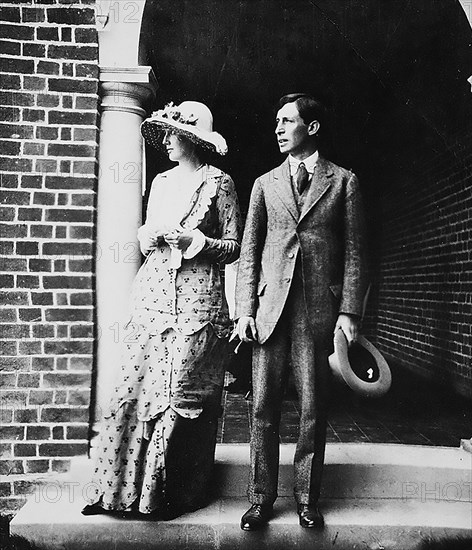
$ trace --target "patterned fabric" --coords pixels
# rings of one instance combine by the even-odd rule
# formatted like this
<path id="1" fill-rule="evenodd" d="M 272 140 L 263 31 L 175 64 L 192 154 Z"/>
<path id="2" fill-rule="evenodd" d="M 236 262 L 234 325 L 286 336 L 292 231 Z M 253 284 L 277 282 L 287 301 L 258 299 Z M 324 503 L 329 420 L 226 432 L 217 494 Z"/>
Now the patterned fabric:
<path id="1" fill-rule="evenodd" d="M 207 167 L 201 182 L 189 182 L 194 188 L 189 202 L 180 209 L 182 227 L 200 230 L 205 236 L 205 246 L 193 259 L 182 258 L 180 268 L 171 267 L 171 248 L 162 240 L 150 253 L 136 276 L 131 293 L 131 319 L 132 337 L 122 345 L 122 363 L 115 390 L 101 430 L 101 442 L 97 450 L 95 481 L 98 488 L 96 499 L 107 510 L 137 509 L 141 512 L 165 514 L 180 507 L 179 513 L 204 505 L 213 463 L 217 424 L 226 362 L 228 358 L 227 339 L 230 321 L 220 278 L 220 265 L 234 262 L 240 254 L 241 219 L 234 185 L 230 177 L 213 167 Z M 155 198 L 166 181 L 166 173 L 154 180 L 152 192 Z M 154 224 L 157 220 L 149 210 L 147 219 Z"/>
<path id="2" fill-rule="evenodd" d="M 131 401 L 135 403 L 138 420 L 149 421 L 170 407 L 185 418 L 196 418 L 201 413 L 205 404 L 212 400 L 214 394 L 219 395 L 223 381 L 225 355 L 221 353 L 222 344 L 227 340 L 217 338 L 211 325 L 207 324 L 196 333 L 189 335 L 170 329 L 158 334 L 150 334 L 144 330 L 136 334 L 135 341 L 125 345 L 121 370 L 109 412 L 106 416 L 113 416 L 124 403 Z"/>
<path id="3" fill-rule="evenodd" d="M 229 331 L 229 317 L 220 277 L 220 264 L 228 264 L 234 262 L 239 255 L 242 224 L 234 184 L 230 177 L 212 166 L 202 172 L 208 176 L 195 190 L 190 204 L 181 221 L 183 227 L 191 229 L 198 228 L 205 236 L 205 247 L 195 258 L 182 260 L 182 264 L 178 270 L 170 266 L 172 251 L 162 238 L 157 248 L 151 251 L 136 277 L 131 294 L 131 322 L 149 328 L 152 332 L 159 333 L 171 327 L 186 334 L 191 334 L 199 330 L 207 323 L 211 323 L 220 337 Z M 160 189 L 166 188 L 168 183 L 165 174 L 155 179 L 151 193 L 156 198 Z M 149 212 L 148 217 L 155 221 L 154 215 Z"/>
<path id="4" fill-rule="evenodd" d="M 184 503 L 188 508 L 205 504 L 216 442 L 216 429 L 226 361 L 228 355 L 226 339 L 220 339 L 214 333 L 210 324 L 189 337 L 171 329 L 153 337 L 143 346 L 144 336 L 138 335 L 136 346 L 131 345 L 122 370 L 122 385 L 117 388 L 117 395 L 129 394 L 128 400 L 120 399 L 120 407 L 103 422 L 93 484 L 98 488 L 97 501 L 101 495 L 101 505 L 107 510 L 127 510 L 134 504 L 141 513 L 157 512 L 165 515 L 171 506 Z M 169 490 L 168 468 L 173 472 L 173 486 L 176 479 L 189 479 L 189 468 L 192 476 L 188 483 L 178 488 L 178 496 Z M 189 419 L 186 430 L 198 435 L 190 446 L 189 435 L 184 442 L 180 435 L 183 419 Z M 139 368 L 134 374 L 133 363 Z"/>

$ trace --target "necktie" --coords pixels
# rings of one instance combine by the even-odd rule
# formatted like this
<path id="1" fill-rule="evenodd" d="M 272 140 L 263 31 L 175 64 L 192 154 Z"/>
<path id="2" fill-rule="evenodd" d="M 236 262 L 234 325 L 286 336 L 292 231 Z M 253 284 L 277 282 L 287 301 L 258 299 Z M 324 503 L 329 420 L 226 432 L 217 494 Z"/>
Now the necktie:
<path id="1" fill-rule="evenodd" d="M 296 174 L 296 181 L 297 189 L 300 196 L 306 188 L 308 184 L 309 180 L 309 174 L 303 162 L 301 162 L 298 167 Z"/>

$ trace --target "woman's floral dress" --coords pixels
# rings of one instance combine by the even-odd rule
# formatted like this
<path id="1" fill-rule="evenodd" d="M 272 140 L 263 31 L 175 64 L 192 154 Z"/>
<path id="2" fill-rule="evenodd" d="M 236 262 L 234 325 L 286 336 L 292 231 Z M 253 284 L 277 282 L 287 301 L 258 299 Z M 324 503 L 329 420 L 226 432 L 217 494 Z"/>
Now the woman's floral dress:
<path id="1" fill-rule="evenodd" d="M 117 384 L 101 430 L 101 442 L 97 450 L 95 481 L 99 488 L 97 498 L 106 510 L 134 510 L 171 517 L 205 505 L 213 466 L 217 426 L 225 367 L 228 356 L 226 346 L 230 323 L 220 275 L 221 265 L 234 262 L 239 256 L 241 229 L 240 212 L 233 182 L 230 177 L 212 166 L 204 165 L 190 182 L 181 182 L 175 169 L 159 175 L 154 180 L 148 206 L 146 226 L 156 226 L 165 218 L 174 215 L 184 229 L 198 229 L 204 236 L 200 251 L 191 259 L 172 248 L 162 239 L 146 258 L 134 281 L 131 297 L 130 336 L 124 344 L 122 362 Z"/>

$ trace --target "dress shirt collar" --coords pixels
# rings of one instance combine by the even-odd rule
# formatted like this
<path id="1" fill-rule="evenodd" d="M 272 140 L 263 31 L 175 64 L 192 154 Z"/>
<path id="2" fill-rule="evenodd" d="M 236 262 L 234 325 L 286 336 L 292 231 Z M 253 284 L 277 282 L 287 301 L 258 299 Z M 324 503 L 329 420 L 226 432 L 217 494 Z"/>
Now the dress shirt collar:
<path id="1" fill-rule="evenodd" d="M 298 169 L 300 162 L 304 162 L 306 169 L 310 176 L 313 174 L 316 165 L 319 157 L 318 151 L 315 151 L 313 154 L 301 161 L 297 159 L 290 155 L 288 157 L 290 169 L 290 175 L 293 176 L 295 175 Z"/>

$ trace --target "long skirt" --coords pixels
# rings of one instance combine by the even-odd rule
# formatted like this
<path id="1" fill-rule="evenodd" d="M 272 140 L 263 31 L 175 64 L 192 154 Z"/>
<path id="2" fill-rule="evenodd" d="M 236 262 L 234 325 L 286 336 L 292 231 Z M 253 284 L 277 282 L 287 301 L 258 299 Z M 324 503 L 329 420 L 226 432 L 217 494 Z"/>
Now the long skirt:
<path id="1" fill-rule="evenodd" d="M 193 335 L 184 335 L 170 328 L 163 333 L 139 338 L 138 356 L 131 348 L 132 360 L 125 358 L 117 389 L 121 395 L 116 409 L 103 421 L 100 434 L 101 440 L 97 450 L 95 477 L 98 499 L 103 509 L 120 511 L 131 510 L 163 517 L 173 517 L 206 505 L 210 490 L 225 365 L 228 356 L 226 340 L 216 337 L 212 326 L 208 325 Z M 143 395 L 142 386 L 143 378 L 148 389 L 156 385 L 161 389 L 156 391 L 158 406 L 142 407 L 139 396 Z M 136 372 L 136 384 L 142 388 L 137 396 L 129 368 L 129 364 L 141 366 Z M 131 399 L 124 400 L 123 379 L 129 387 Z M 150 419 L 149 410 L 155 410 Z M 159 369 L 148 367 L 159 365 Z M 162 392 L 162 386 L 168 391 Z"/>

